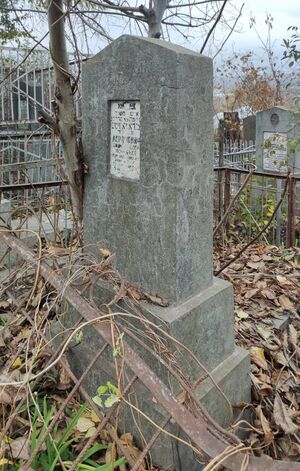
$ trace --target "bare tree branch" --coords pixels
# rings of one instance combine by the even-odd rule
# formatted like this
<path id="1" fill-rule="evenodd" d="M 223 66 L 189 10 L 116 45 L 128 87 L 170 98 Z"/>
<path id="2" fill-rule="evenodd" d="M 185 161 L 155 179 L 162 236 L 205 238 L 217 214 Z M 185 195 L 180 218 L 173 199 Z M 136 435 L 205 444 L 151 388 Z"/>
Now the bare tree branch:
<path id="1" fill-rule="evenodd" d="M 224 0 L 223 4 L 218 15 L 214 24 L 207 35 L 205 40 L 201 48 L 200 53 L 202 54 L 206 46 L 211 35 L 215 29 L 220 20 L 222 16 L 223 12 L 228 0 Z"/>

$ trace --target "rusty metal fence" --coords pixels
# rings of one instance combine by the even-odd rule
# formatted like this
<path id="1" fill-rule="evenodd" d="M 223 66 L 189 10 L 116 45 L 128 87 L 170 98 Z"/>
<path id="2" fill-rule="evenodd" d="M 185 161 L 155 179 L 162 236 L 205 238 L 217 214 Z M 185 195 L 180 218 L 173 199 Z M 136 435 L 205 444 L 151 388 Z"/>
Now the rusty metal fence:
<path id="1" fill-rule="evenodd" d="M 247 182 L 246 178 L 250 171 L 242 168 L 230 167 L 217 167 L 213 170 L 215 175 L 214 208 L 214 216 L 216 225 L 230 208 L 226 222 L 222 227 L 222 236 L 236 242 L 243 240 L 250 241 L 267 225 L 269 220 L 273 216 L 272 222 L 262 236 L 266 243 L 286 246 L 299 245 L 299 223 L 300 205 L 299 200 L 300 178 L 292 175 L 288 176 L 254 171 Z M 286 193 L 282 195 L 287 177 L 289 181 Z M 230 203 L 235 199 L 233 207 Z"/>

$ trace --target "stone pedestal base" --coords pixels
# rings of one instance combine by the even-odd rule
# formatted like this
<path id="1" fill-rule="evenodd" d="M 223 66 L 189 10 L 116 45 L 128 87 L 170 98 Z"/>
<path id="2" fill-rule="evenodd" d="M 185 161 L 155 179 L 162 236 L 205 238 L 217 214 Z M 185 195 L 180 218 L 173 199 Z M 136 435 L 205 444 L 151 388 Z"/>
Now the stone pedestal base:
<path id="1" fill-rule="evenodd" d="M 183 349 L 176 346 L 175 342 L 166 340 L 166 346 L 172 349 L 181 370 L 192 384 L 197 384 L 195 391 L 198 399 L 204 405 L 211 416 L 221 425 L 226 427 L 232 418 L 229 403 L 233 405 L 250 401 L 250 362 L 247 352 L 235 346 L 233 330 L 233 299 L 232 286 L 223 280 L 215 279 L 212 286 L 183 302 L 166 308 L 142 303 L 142 314 L 149 320 L 163 329 L 184 345 L 194 354 L 204 367 L 204 369 Z M 166 469 L 186 470 L 201 469 L 191 450 L 162 433 L 151 450 L 152 462 Z M 92 327 L 84 329 L 81 343 L 69 349 L 68 358 L 74 373 L 79 377 L 85 370 L 88 364 L 103 345 L 103 341 Z M 96 394 L 97 388 L 109 381 L 114 381 L 113 349 L 108 348 L 98 361 L 86 380 L 84 386 L 92 396 Z M 155 427 L 149 422 L 127 407 L 118 422 L 120 430 L 132 433 L 139 445 L 143 446 L 142 435 L 147 443 L 155 432 Z M 164 411 L 141 383 L 135 383 L 130 400 L 158 425 L 168 416 L 168 411 Z M 124 338 L 139 354 L 157 375 L 172 389 L 174 394 L 180 393 L 180 385 L 173 380 L 165 367 L 148 350 L 143 348 L 125 333 Z M 97 304 L 105 303 L 112 299 L 112 290 L 106 286 L 100 285 L 96 294 Z M 129 320 L 136 336 L 144 340 L 144 336 L 147 332 L 143 323 Z M 73 325 L 78 315 L 71 311 L 65 318 L 66 327 Z M 176 436 L 180 433 L 177 426 L 170 421 L 166 428 Z M 117 308 L 118 312 L 125 306 L 129 310 L 125 299 Z M 153 349 L 153 345 L 148 338 L 147 345 Z M 125 317 L 124 326 L 129 322 Z M 214 383 L 218 385 L 223 394 L 218 389 Z"/>

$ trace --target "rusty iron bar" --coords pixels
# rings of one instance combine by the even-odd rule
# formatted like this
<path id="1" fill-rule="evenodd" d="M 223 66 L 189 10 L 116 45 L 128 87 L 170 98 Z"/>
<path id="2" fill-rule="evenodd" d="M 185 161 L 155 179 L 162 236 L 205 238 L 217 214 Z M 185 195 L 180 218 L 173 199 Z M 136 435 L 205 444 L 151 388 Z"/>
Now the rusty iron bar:
<path id="1" fill-rule="evenodd" d="M 104 345 L 95 356 L 79 379 L 76 377 L 70 369 L 68 364 L 62 357 L 59 361 L 59 364 L 65 369 L 68 375 L 73 382 L 74 386 L 57 413 L 56 413 L 48 430 L 47 430 L 45 438 L 50 434 L 54 426 L 50 429 L 51 425 L 55 425 L 56 419 L 57 419 L 76 392 L 78 390 L 98 416 L 99 418 L 99 411 L 92 399 L 82 386 L 82 382 L 97 360 L 102 354 L 108 346 L 110 344 L 106 343 Z M 131 466 L 135 464 L 131 457 L 131 456 L 123 446 L 121 442 L 112 430 L 113 428 L 108 422 L 111 416 L 117 408 L 117 403 L 114 408 L 112 408 L 110 413 L 101 423 L 101 428 L 99 423 L 99 432 L 106 426 L 111 437 L 116 441 L 117 445 L 128 461 Z M 127 393 L 138 378 L 134 376 L 125 387 L 123 391 L 123 395 L 127 394 Z M 39 450 L 37 449 L 25 465 L 24 471 L 28 468 L 28 471 L 30 471 L 30 465 Z M 66 340 L 63 340 L 60 345 L 55 351 L 48 363 L 53 361 L 61 349 Z M 27 398 L 28 393 L 27 392 L 23 400 L 18 405 L 18 410 Z M 26 312 L 24 313 L 29 322 L 33 325 L 33 322 Z M 81 323 L 82 317 L 76 323 L 74 327 L 75 328 Z M 84 449 L 86 451 L 91 443 L 91 439 Z M 8 295 L 13 299 L 15 299 L 12 293 Z M 42 334 L 43 339 L 47 341 L 43 333 Z M 80 458 L 82 457 L 84 453 L 80 454 Z M 96 435 L 93 435 L 95 440 Z M 6 293 L 9 293 L 8 289 Z M 13 417 L 11 421 L 12 422 L 14 417 Z M 6 428 L 8 429 L 10 425 Z"/>
<path id="2" fill-rule="evenodd" d="M 191 385 L 187 384 L 184 380 L 180 375 L 180 371 L 177 371 L 170 367 L 166 361 L 160 357 L 158 353 L 153 349 L 151 351 L 151 348 L 141 340 L 127 328 L 122 325 L 122 328 L 126 334 L 130 336 L 133 340 L 155 357 L 168 371 L 178 382 L 184 390 L 188 393 L 189 397 L 193 400 L 194 412 L 198 418 L 198 415 L 206 421 L 209 429 L 212 427 L 213 433 L 217 430 L 219 434 L 223 436 L 231 445 L 236 445 L 240 443 L 240 441 L 237 437 L 230 433 L 226 431 L 218 424 L 211 418 L 206 410 L 199 402 L 194 391 L 195 389 L 195 383 Z"/>
<path id="3" fill-rule="evenodd" d="M 18 171 L 39 168 L 51 167 L 51 166 L 55 167 L 57 164 L 56 160 L 52 159 L 44 159 L 42 160 L 35 160 L 23 162 L 5 164 L 1 164 L 0 169 L 0 173 L 2 173 L 10 171 Z M 59 163 L 61 164 L 63 163 L 63 159 L 59 159 Z"/>
<path id="4" fill-rule="evenodd" d="M 288 195 L 288 209 L 287 232 L 287 248 L 293 247 L 295 244 L 295 224 L 296 202 L 296 181 L 295 179 L 292 175 L 289 180 Z"/>
<path id="5" fill-rule="evenodd" d="M 167 387 L 129 345 L 124 341 L 124 354 L 125 362 L 151 393 L 162 407 L 168 412 L 199 450 L 211 458 L 216 458 L 227 451 L 231 444 L 218 436 L 218 431 L 215 436 L 208 428 L 207 424 L 203 419 L 194 417 L 191 412 L 178 401 Z M 41 276 L 64 296 L 63 297 L 88 321 L 98 319 L 98 323 L 92 325 L 108 344 L 113 345 L 110 326 L 108 322 L 99 324 L 99 315 L 101 311 L 94 308 L 74 289 L 69 286 L 66 279 L 59 273 L 55 272 L 44 262 L 39 263 L 37 256 L 21 241 L 10 234 L 6 228 L 0 228 L 0 239 L 13 249 L 26 261 L 32 264 L 38 263 Z M 266 455 L 258 457 L 249 454 L 248 471 L 289 471 L 300 471 L 300 463 L 274 460 Z M 222 461 L 222 465 L 234 471 L 241 469 L 246 455 L 238 450 L 234 450 L 232 454 Z"/>
<path id="6" fill-rule="evenodd" d="M 287 176 L 287 174 L 279 174 L 270 172 L 254 171 L 253 174 L 254 175 L 267 177 L 286 180 Z M 227 169 L 231 172 L 235 173 L 248 174 L 249 174 L 249 170 L 232 167 L 227 167 L 223 166 L 225 167 L 214 167 L 214 171 L 218 172 L 220 171 L 224 171 Z M 292 178 L 296 181 L 300 181 L 300 176 L 293 175 L 294 176 Z"/>
<path id="7" fill-rule="evenodd" d="M 0 185 L 0 193 L 3 192 L 17 191 L 27 189 L 34 189 L 39 188 L 54 187 L 66 185 L 68 185 L 68 181 L 62 180 L 64 181 L 56 181 L 29 183 L 10 185 Z"/>

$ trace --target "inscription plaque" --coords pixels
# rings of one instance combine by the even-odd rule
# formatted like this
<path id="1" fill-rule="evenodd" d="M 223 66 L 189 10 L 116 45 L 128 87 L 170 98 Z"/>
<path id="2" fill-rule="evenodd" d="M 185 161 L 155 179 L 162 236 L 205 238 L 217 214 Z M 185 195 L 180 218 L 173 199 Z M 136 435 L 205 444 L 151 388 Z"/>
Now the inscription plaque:
<path id="1" fill-rule="evenodd" d="M 110 112 L 110 174 L 115 177 L 136 180 L 140 178 L 140 101 L 112 101 Z"/>
<path id="2" fill-rule="evenodd" d="M 264 132 L 263 157 L 263 168 L 266 170 L 278 172 L 283 173 L 287 173 L 287 133 L 280 133 Z"/>

